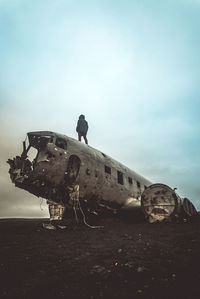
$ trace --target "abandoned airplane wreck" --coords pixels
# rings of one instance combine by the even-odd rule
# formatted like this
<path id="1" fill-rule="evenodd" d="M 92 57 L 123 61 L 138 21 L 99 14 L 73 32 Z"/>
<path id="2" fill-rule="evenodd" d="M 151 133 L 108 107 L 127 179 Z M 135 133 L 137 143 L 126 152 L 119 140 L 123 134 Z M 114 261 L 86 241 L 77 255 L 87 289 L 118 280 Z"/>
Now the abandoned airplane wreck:
<path id="1" fill-rule="evenodd" d="M 133 216 L 139 211 L 144 214 L 150 222 L 169 220 L 179 217 L 191 217 L 197 213 L 196 209 L 188 199 L 182 199 L 176 194 L 174 190 L 167 186 L 162 184 L 153 184 L 148 180 L 128 168 L 102 152 L 80 142 L 72 138 L 53 132 L 47 131 L 27 132 L 28 140 L 28 145 L 23 141 L 23 151 L 21 155 L 7 161 L 10 166 L 9 172 L 12 182 L 18 187 L 24 189 L 37 196 L 47 199 L 51 220 L 60 220 L 67 216 L 67 211 L 73 208 L 84 210 L 84 212 L 101 216 L 107 211 L 115 214 L 122 210 L 131 212 Z M 31 162 L 28 158 L 29 151 L 32 146 L 38 151 L 36 156 Z"/>

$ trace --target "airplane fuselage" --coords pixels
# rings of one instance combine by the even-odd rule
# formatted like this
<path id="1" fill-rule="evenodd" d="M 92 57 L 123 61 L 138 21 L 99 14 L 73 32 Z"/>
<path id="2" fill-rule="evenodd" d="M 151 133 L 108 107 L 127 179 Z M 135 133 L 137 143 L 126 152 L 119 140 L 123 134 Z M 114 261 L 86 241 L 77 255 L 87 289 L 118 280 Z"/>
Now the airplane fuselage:
<path id="1" fill-rule="evenodd" d="M 76 183 L 80 186 L 79 192 L 80 200 L 87 202 L 91 206 L 105 206 L 114 210 L 121 208 L 132 208 L 140 206 L 140 198 L 141 194 L 151 183 L 151 182 L 105 154 L 104 153 L 67 136 L 47 131 L 41 131 L 37 132 L 32 132 L 28 133 L 29 145 L 27 149 L 24 144 L 24 150 L 21 156 L 9 161 L 11 178 L 15 185 L 36 195 L 47 199 L 55 203 L 67 205 L 69 201 L 70 188 Z M 27 157 L 30 146 L 37 149 L 37 155 L 31 163 Z"/>
<path id="2" fill-rule="evenodd" d="M 28 132 L 29 143 L 28 147 L 23 142 L 23 151 L 21 155 L 9 160 L 10 168 L 9 173 L 13 182 L 18 187 L 26 190 L 35 195 L 46 199 L 49 205 L 50 215 L 54 219 L 61 219 L 65 210 L 74 207 L 76 199 L 89 212 L 95 214 L 101 214 L 106 210 L 116 213 L 119 211 L 140 211 L 152 222 L 172 219 L 175 217 L 191 217 L 197 213 L 195 208 L 191 202 L 186 198 L 182 199 L 176 194 L 174 189 L 162 184 L 151 184 L 151 182 L 117 161 L 100 151 L 64 135 L 48 131 Z M 37 154 L 33 161 L 28 160 L 29 151 L 31 147 L 37 149 Z"/>

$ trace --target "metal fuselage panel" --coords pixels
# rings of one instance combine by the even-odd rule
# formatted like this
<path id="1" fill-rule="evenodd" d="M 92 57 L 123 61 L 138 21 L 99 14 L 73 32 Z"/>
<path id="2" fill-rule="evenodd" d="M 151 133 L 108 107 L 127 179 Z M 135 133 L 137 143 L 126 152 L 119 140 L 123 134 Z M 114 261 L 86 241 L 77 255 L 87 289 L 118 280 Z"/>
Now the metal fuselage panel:
<path id="1" fill-rule="evenodd" d="M 30 162 L 23 152 L 21 156 L 8 161 L 11 167 L 9 172 L 12 180 L 17 186 L 26 190 L 38 196 L 40 196 L 59 204 L 67 204 L 69 200 L 69 189 L 74 184 L 80 185 L 80 199 L 86 199 L 88 202 L 93 201 L 116 208 L 125 207 L 131 208 L 140 206 L 140 197 L 145 188 L 152 184 L 144 178 L 110 157 L 101 152 L 70 137 L 52 132 L 43 131 L 41 132 L 32 132 L 28 133 L 30 145 L 38 149 L 38 153 L 36 157 L 29 167 L 24 166 Z M 76 174 L 72 183 L 73 170 Z M 80 165 L 76 166 L 77 164 L 80 160 Z"/>
<path id="2" fill-rule="evenodd" d="M 149 186 L 151 183 L 120 163 L 116 161 L 108 156 L 93 148 L 70 138 L 68 141 L 68 152 L 69 156 L 73 154 L 79 157 L 81 161 L 81 165 L 79 174 L 77 178 L 77 183 L 80 187 L 80 198 L 96 196 L 100 198 L 105 201 L 122 206 L 126 203 L 128 199 L 133 198 L 139 199 L 140 196 L 145 187 L 143 186 Z M 123 177 L 123 184 L 118 182 L 118 172 L 122 173 Z M 110 169 L 110 173 L 106 172 L 105 169 L 106 167 Z M 128 178 L 132 178 L 132 183 L 130 183 Z M 140 187 L 137 186 L 139 182 Z"/>

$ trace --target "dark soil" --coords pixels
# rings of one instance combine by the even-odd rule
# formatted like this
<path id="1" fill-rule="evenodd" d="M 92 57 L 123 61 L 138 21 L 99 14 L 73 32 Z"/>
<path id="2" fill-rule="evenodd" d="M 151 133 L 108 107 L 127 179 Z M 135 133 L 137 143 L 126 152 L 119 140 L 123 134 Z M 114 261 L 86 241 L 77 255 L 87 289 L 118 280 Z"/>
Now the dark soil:
<path id="1" fill-rule="evenodd" d="M 91 229 L 82 224 L 74 226 L 70 226 L 64 230 L 50 231 L 42 228 L 43 220 L 33 219 L 35 220 L 14 219 L 0 220 L 0 298 L 67 298 L 71 299 L 122 298 L 140 298 L 155 299 L 170 298 L 183 299 L 200 298 L 200 223 L 171 223 L 165 224 L 127 223 L 117 218 L 103 219 L 104 229 Z"/>

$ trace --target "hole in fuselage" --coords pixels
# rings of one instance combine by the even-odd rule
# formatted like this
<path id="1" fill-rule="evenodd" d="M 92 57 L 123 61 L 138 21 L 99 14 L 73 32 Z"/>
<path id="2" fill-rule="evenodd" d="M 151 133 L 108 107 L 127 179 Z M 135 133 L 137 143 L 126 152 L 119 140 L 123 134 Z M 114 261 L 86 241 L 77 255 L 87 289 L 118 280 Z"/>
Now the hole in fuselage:
<path id="1" fill-rule="evenodd" d="M 33 162 L 37 156 L 38 152 L 38 150 L 36 148 L 32 147 L 31 147 L 28 152 L 27 154 L 28 158 L 31 162 Z"/>

